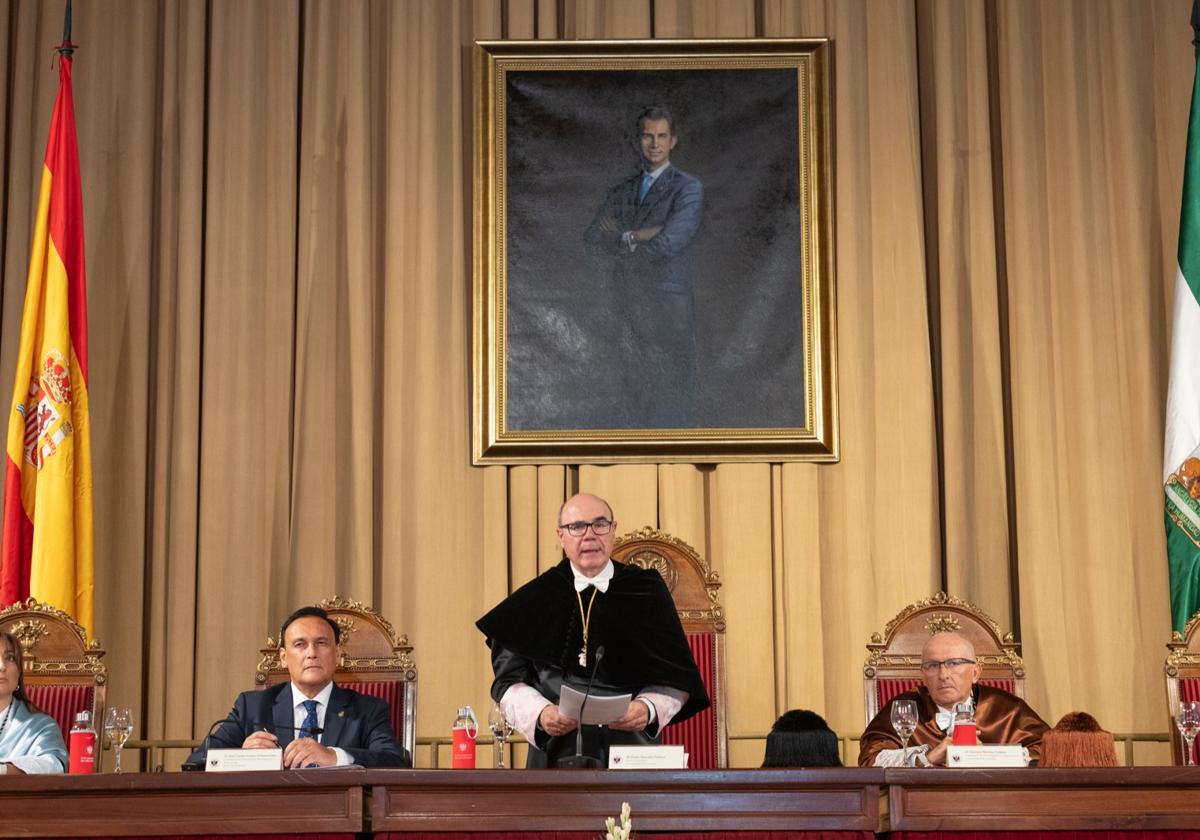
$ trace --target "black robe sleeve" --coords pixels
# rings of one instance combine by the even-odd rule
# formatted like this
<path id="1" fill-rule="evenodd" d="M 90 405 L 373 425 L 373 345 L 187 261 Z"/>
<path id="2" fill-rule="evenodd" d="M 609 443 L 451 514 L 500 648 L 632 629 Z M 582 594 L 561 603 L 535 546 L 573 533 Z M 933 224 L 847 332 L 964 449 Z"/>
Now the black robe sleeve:
<path id="1" fill-rule="evenodd" d="M 681 721 L 708 707 L 709 699 L 666 586 L 659 573 L 617 563 L 607 593 L 597 593 L 589 624 L 588 667 L 581 667 L 578 658 L 582 645 L 582 621 L 568 561 L 563 562 L 516 591 L 477 622 L 493 652 L 494 681 L 491 694 L 496 700 L 516 681 L 535 686 L 552 702 L 557 702 L 563 680 L 581 689 L 586 685 L 596 648 L 603 645 L 607 651 L 596 672 L 596 691 L 607 694 L 636 693 L 648 686 L 664 686 L 688 693 L 687 701 L 671 722 Z M 581 594 L 585 605 L 591 600 L 591 588 Z"/>

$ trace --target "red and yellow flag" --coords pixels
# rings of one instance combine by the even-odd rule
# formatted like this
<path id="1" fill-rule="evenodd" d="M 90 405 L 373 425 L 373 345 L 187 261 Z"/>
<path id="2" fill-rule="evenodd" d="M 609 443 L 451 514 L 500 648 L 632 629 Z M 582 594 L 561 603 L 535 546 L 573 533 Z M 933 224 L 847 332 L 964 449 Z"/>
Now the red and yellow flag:
<path id="1" fill-rule="evenodd" d="M 2 542 L 0 549 L 0 606 L 32 596 L 69 613 L 92 635 L 93 629 L 93 498 L 87 380 L 87 322 L 81 189 L 69 53 L 60 57 L 60 86 L 53 112 L 43 170 L 29 266 L 14 390 L 8 428 Z"/>

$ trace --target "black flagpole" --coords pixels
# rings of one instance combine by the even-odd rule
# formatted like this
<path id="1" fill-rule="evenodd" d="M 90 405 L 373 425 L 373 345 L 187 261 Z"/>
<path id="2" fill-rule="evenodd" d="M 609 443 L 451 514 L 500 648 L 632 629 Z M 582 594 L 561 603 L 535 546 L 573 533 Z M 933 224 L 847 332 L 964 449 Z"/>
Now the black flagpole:
<path id="1" fill-rule="evenodd" d="M 1200 51 L 1200 0 L 1193 0 L 1193 5 L 1191 17 L 1191 24 L 1194 32 L 1193 47 Z M 68 0 L 68 8 L 70 1 Z"/>
<path id="2" fill-rule="evenodd" d="M 66 0 L 64 20 L 64 33 L 62 43 L 58 49 L 59 54 L 68 59 L 73 58 L 74 46 L 71 42 L 72 14 L 72 0 Z M 1193 16 L 1194 23 L 1196 19 L 1196 11 L 1194 7 Z"/>

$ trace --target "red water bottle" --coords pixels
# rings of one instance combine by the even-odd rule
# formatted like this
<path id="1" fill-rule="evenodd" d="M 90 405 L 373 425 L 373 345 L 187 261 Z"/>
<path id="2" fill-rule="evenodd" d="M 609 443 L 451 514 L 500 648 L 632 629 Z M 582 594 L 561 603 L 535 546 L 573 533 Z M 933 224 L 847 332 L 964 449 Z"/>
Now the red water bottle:
<path id="1" fill-rule="evenodd" d="M 952 735 L 952 744 L 962 746 L 974 746 L 978 744 L 977 727 L 973 703 L 963 702 L 956 706 L 954 729 Z"/>
<path id="2" fill-rule="evenodd" d="M 77 714 L 69 735 L 69 774 L 89 774 L 94 772 L 95 764 L 96 733 L 92 727 L 90 711 L 84 710 Z"/>
<path id="3" fill-rule="evenodd" d="M 459 707 L 457 716 L 452 728 L 452 768 L 457 769 L 475 769 L 476 759 L 475 750 L 478 727 L 476 716 L 470 706 Z"/>

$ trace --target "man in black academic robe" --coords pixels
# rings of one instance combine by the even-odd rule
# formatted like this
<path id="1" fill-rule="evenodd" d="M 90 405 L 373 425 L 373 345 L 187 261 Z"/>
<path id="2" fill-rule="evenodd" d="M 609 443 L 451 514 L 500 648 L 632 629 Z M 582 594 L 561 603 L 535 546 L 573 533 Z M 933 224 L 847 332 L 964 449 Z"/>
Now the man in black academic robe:
<path id="1" fill-rule="evenodd" d="M 490 693 L 530 743 L 528 767 L 554 767 L 559 758 L 575 754 L 577 721 L 561 716 L 557 705 L 564 682 L 583 693 L 594 668 L 593 695 L 634 695 L 625 714 L 605 726 L 583 726 L 583 752 L 606 764 L 609 744 L 653 744 L 669 721 L 679 722 L 708 707 L 709 699 L 682 630 L 672 599 L 660 574 L 610 560 L 615 524 L 610 506 L 598 497 L 582 494 L 569 499 L 560 512 L 557 534 L 568 558 L 513 593 L 477 622 L 491 649 L 495 679 Z M 606 652 L 598 664 L 595 651 L 602 646 Z"/>

